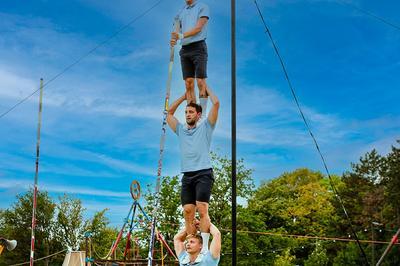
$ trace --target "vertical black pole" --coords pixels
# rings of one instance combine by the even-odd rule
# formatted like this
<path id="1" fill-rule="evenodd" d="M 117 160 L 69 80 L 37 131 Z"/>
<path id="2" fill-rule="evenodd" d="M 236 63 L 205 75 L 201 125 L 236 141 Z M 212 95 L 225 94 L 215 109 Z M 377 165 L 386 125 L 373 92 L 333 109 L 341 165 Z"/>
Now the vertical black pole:
<path id="1" fill-rule="evenodd" d="M 236 220 L 237 216 L 236 207 L 236 199 L 237 195 L 236 190 L 236 19 L 235 0 L 231 0 L 231 65 L 231 76 L 232 90 L 231 95 L 232 129 L 231 127 L 232 132 L 231 136 L 232 140 L 232 171 L 231 175 L 232 191 L 232 265 L 236 266 L 237 262 L 236 249 L 237 249 L 236 228 L 237 221 Z"/>

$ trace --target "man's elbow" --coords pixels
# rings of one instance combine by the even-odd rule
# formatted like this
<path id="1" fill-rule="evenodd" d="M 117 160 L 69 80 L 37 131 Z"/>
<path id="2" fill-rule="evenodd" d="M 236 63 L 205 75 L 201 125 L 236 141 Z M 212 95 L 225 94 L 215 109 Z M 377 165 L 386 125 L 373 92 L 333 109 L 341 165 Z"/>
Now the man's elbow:
<path id="1" fill-rule="evenodd" d="M 217 229 L 214 225 L 214 227 L 211 231 L 210 229 L 210 232 L 214 238 L 221 238 L 221 233 L 218 228 Z"/>
<path id="2" fill-rule="evenodd" d="M 215 99 L 214 103 L 212 104 L 217 108 L 221 107 L 220 106 L 220 102 L 219 99 Z"/>
<path id="3" fill-rule="evenodd" d="M 185 239 L 185 238 L 184 234 L 183 236 L 182 233 L 178 232 L 180 233 L 178 233 L 174 236 L 174 240 L 175 244 L 177 242 L 183 242 L 181 241 Z"/>
<path id="4" fill-rule="evenodd" d="M 201 32 L 203 27 L 202 26 L 198 26 L 194 28 L 194 35 L 195 35 Z"/>

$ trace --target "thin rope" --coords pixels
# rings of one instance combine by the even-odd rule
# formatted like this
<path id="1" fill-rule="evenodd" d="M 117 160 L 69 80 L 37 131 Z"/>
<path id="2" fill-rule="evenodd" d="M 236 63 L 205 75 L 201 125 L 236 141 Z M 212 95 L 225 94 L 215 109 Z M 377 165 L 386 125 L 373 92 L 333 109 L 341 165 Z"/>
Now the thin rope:
<path id="1" fill-rule="evenodd" d="M 375 19 L 395 29 L 400 30 L 400 26 L 397 25 L 377 15 L 366 10 L 360 8 L 355 5 L 345 1 L 339 0 L 339 2 L 343 4 L 351 7 L 362 13 Z"/>
<path id="2" fill-rule="evenodd" d="M 124 31 L 138 20 L 143 17 L 160 4 L 163 0 L 159 0 L 149 8 L 139 15 L 137 16 L 128 23 L 115 32 L 86 53 L 80 57 L 75 61 L 66 67 L 60 72 L 51 78 L 45 83 L 44 82 L 43 88 L 44 88 L 64 74 L 73 67 L 78 64 L 84 59 L 101 47 L 105 45 L 119 34 Z M 18 102 L 0 115 L 0 119 L 12 111 L 30 98 L 40 90 L 40 88 L 34 91 L 30 94 Z"/>
<path id="3" fill-rule="evenodd" d="M 34 262 L 35 262 L 49 258 L 55 256 L 68 250 L 69 249 L 65 249 L 61 251 L 60 251 L 44 257 L 34 260 Z M 9 265 L 12 266 L 16 266 L 28 264 L 31 262 L 29 261 L 26 262 L 17 264 Z"/>
<path id="4" fill-rule="evenodd" d="M 260 235 L 269 235 L 273 236 L 290 237 L 314 239 L 338 241 L 351 242 L 355 242 L 356 240 L 355 239 L 339 237 L 314 236 L 306 235 L 292 234 L 278 233 L 276 232 L 258 231 L 242 230 L 238 229 L 237 232 L 242 233 Z M 385 244 L 389 244 L 391 242 L 386 241 L 370 240 L 359 240 L 360 242 L 365 243 Z M 181 224 L 165 222 L 166 223 L 162 223 L 169 225 L 173 227 L 179 227 L 182 225 Z M 224 228 L 220 228 L 220 231 L 231 232 L 232 232 L 232 229 Z M 395 243 L 396 245 L 400 245 L 400 243 Z"/>
<path id="5" fill-rule="evenodd" d="M 342 200 L 338 193 L 338 192 L 334 184 L 329 170 L 325 159 L 321 151 L 317 141 L 313 134 L 300 105 L 298 99 L 287 72 L 285 65 L 277 47 L 270 31 L 266 23 L 256 0 L 254 0 L 257 9 L 260 17 L 265 27 L 265 31 L 268 35 L 270 39 L 281 65 L 283 71 L 291 92 L 296 104 L 303 121 L 310 135 L 319 154 L 328 177 L 332 188 L 342 208 L 348 222 L 351 230 L 357 242 L 358 246 L 367 265 L 369 264 L 367 257 L 359 241 L 357 234 L 353 228 L 353 225 Z"/>

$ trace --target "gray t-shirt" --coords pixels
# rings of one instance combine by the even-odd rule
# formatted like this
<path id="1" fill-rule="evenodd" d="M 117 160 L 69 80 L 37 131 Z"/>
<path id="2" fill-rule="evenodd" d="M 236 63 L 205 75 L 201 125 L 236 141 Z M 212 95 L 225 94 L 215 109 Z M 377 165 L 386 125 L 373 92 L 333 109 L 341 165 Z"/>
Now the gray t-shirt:
<path id="1" fill-rule="evenodd" d="M 208 6 L 200 2 L 195 1 L 192 5 L 186 5 L 183 9 L 177 16 L 179 20 L 181 28 L 181 33 L 187 32 L 192 29 L 196 26 L 197 22 L 201 17 L 205 17 L 209 18 L 210 13 Z M 186 45 L 195 42 L 205 40 L 207 37 L 207 22 L 198 34 L 182 39 L 182 45 Z"/>
<path id="2" fill-rule="evenodd" d="M 189 266 L 193 265 L 200 266 L 218 266 L 219 261 L 220 259 L 219 257 L 215 259 L 212 255 L 210 251 L 206 251 L 208 252 L 204 254 L 199 254 L 199 255 L 195 261 L 196 262 L 190 263 L 190 262 L 188 258 L 189 254 L 185 251 L 184 251 L 180 253 L 178 258 L 179 260 L 180 266 Z"/>
<path id="3" fill-rule="evenodd" d="M 211 163 L 209 152 L 212 138 L 212 134 L 215 127 L 210 124 L 207 118 L 203 119 L 205 120 L 199 122 L 195 128 L 188 129 L 186 124 L 184 125 L 178 123 L 176 130 L 177 135 L 179 140 L 181 160 L 181 172 L 189 172 L 212 168 Z"/>

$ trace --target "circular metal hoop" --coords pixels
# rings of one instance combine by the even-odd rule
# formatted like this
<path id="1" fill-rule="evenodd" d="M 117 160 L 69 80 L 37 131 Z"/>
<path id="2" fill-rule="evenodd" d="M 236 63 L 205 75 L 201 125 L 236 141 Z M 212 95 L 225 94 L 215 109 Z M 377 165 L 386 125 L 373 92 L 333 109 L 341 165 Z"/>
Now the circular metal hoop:
<path id="1" fill-rule="evenodd" d="M 130 186 L 130 191 L 131 195 L 134 200 L 138 200 L 140 197 L 140 185 L 138 181 L 134 180 L 134 182 L 133 180 Z"/>

